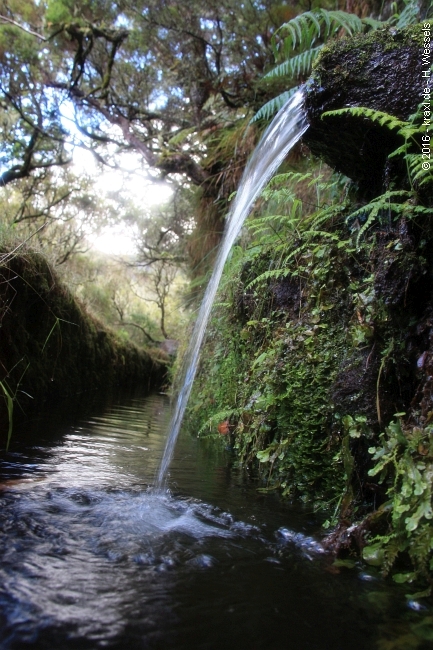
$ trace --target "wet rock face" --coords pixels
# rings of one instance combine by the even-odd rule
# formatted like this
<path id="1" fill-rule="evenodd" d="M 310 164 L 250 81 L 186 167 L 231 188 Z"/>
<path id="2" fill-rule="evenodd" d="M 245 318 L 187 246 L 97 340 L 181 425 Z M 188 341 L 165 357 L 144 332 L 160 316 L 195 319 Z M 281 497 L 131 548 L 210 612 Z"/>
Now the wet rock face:
<path id="1" fill-rule="evenodd" d="M 322 117 L 324 112 L 348 107 L 362 106 L 385 112 L 404 120 L 414 113 L 422 99 L 423 81 L 421 60 L 422 38 L 421 26 L 415 26 L 399 31 L 387 28 L 365 35 L 337 40 L 324 49 L 307 84 L 306 106 L 310 127 L 304 136 L 304 141 L 314 154 L 322 158 L 331 166 L 358 183 L 361 193 L 372 196 L 381 192 L 390 178 L 399 176 L 399 169 L 387 160 L 388 155 L 402 143 L 393 131 L 375 124 L 369 119 L 350 116 Z"/>

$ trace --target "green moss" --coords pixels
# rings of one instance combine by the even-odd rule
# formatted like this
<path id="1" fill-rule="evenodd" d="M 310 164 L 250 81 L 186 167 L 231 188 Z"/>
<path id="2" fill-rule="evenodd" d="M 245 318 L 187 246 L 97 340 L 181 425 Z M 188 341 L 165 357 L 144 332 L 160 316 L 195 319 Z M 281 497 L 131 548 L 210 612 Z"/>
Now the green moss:
<path id="1" fill-rule="evenodd" d="M 353 58 L 354 64 L 353 73 L 362 73 L 365 65 L 370 63 L 373 57 L 377 57 L 380 52 L 388 52 L 396 49 L 407 48 L 423 48 L 424 37 L 421 24 L 410 26 L 402 30 L 397 30 L 392 27 L 387 27 L 364 34 L 359 34 L 349 37 L 329 41 L 322 49 L 313 66 L 313 79 L 322 79 L 330 74 L 337 78 L 342 71 L 341 67 L 335 67 L 330 71 L 327 64 L 330 59 L 344 61 L 348 54 L 353 52 L 357 55 Z"/>
<path id="2" fill-rule="evenodd" d="M 121 340 L 88 315 L 67 289 L 59 281 L 41 254 L 28 251 L 12 256 L 3 251 L 0 269 L 0 322 L 1 326 L 0 349 L 0 381 L 3 386 L 4 399 L 0 401 L 0 428 L 3 434 L 2 443 L 6 442 L 5 433 L 9 428 L 8 394 L 14 401 L 13 422 L 27 421 L 38 413 L 63 403 L 73 410 L 82 402 L 89 403 L 91 399 L 128 385 L 161 386 L 165 372 L 164 364 L 153 360 L 149 353 Z"/>

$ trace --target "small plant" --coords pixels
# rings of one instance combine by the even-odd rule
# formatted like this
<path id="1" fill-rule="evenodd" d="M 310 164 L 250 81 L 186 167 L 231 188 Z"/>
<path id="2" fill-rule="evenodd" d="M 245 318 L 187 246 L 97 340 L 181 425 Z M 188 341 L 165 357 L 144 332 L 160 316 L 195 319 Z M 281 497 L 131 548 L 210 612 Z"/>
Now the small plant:
<path id="1" fill-rule="evenodd" d="M 387 528 L 384 534 L 376 535 L 370 538 L 363 554 L 367 562 L 373 557 L 386 575 L 399 559 L 406 557 L 411 561 L 412 569 L 394 574 L 393 579 L 400 583 L 411 583 L 419 578 L 428 579 L 433 568 L 433 519 L 432 498 L 433 476 L 433 425 L 408 427 L 404 427 L 402 419 L 403 413 L 399 413 L 380 436 L 380 444 L 369 449 L 376 464 L 369 472 L 369 476 L 377 476 L 379 482 L 388 486 L 387 493 L 388 499 L 373 516 L 377 520 L 386 520 Z"/>

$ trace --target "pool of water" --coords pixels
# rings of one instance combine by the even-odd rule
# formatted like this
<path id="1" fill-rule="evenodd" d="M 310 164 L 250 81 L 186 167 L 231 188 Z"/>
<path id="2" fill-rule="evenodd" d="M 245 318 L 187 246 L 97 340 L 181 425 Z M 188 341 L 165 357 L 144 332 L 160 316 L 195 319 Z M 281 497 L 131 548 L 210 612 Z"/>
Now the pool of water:
<path id="1" fill-rule="evenodd" d="M 424 603 L 404 599 L 404 591 L 385 582 L 375 571 L 359 563 L 352 568 L 338 567 L 320 545 L 321 527 L 309 510 L 257 492 L 255 483 L 233 466 L 231 453 L 218 452 L 186 433 L 180 436 L 169 474 L 167 489 L 157 493 L 152 488 L 165 443 L 169 405 L 164 395 L 146 397 L 129 399 L 75 425 L 26 443 L 16 443 L 0 459 L 0 648 L 7 650 L 35 649 L 88 650 L 102 648 L 140 650 L 148 648 L 187 649 L 364 650 L 423 649 L 433 646 L 428 639 L 431 619 Z"/>

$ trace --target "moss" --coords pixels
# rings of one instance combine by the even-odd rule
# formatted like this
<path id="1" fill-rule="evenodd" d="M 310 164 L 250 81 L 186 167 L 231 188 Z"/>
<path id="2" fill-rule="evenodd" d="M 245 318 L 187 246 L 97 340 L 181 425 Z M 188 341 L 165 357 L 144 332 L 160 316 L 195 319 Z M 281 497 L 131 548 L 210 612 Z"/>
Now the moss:
<path id="1" fill-rule="evenodd" d="M 88 314 L 59 280 L 41 255 L 30 251 L 16 255 L 10 255 L 3 251 L 0 269 L 0 379 L 4 395 L 9 394 L 14 400 L 13 418 L 15 425 L 33 418 L 36 414 L 63 403 L 72 411 L 80 402 L 89 402 L 94 397 L 128 385 L 140 384 L 149 388 L 161 386 L 165 373 L 165 365 L 152 359 L 149 353 L 119 339 Z M 0 421 L 4 445 L 9 417 L 6 408 L 7 399 L 0 402 Z"/>
<path id="2" fill-rule="evenodd" d="M 423 48 L 424 36 L 421 24 L 409 26 L 403 30 L 398 30 L 393 27 L 389 26 L 363 34 L 357 34 L 353 36 L 329 41 L 322 49 L 313 66 L 313 79 L 323 79 L 322 75 L 338 77 L 341 66 L 337 69 L 329 70 L 328 61 L 334 57 L 339 60 L 344 60 L 348 53 L 354 52 L 356 56 L 354 60 L 354 72 L 361 72 L 364 68 L 378 52 L 388 52 L 406 47 L 411 48 Z"/>
<path id="3" fill-rule="evenodd" d="M 422 63 L 421 50 L 423 37 L 420 24 L 399 31 L 391 27 L 348 38 L 336 39 L 324 47 L 315 64 L 313 73 L 306 85 L 306 106 L 310 127 L 305 135 L 304 140 L 313 153 L 357 183 L 361 194 L 368 198 L 380 194 L 385 186 L 394 180 L 401 186 L 406 172 L 403 166 L 389 163 L 388 155 L 404 142 L 395 131 L 361 117 L 349 114 L 322 118 L 324 113 L 346 107 L 365 107 L 378 111 L 390 113 L 399 119 L 406 120 L 415 113 L 422 98 Z"/>
<path id="4" fill-rule="evenodd" d="M 431 550 L 405 552 L 412 537 L 420 547 L 433 536 L 428 519 L 420 523 L 420 536 L 403 533 L 401 518 L 388 516 L 387 491 L 398 505 L 402 487 L 399 477 L 391 472 L 374 479 L 373 447 L 380 456 L 385 433 L 392 424 L 395 413 L 406 413 L 403 425 L 415 440 L 408 453 L 401 449 L 401 465 L 410 464 L 417 454 L 430 473 L 431 460 L 421 458 L 428 446 L 433 408 L 433 223 L 429 217 L 416 218 L 417 205 L 412 199 L 400 209 L 400 217 L 387 212 L 384 221 L 379 216 L 361 236 L 359 223 L 350 216 L 355 205 L 341 199 L 331 208 L 327 205 L 330 195 L 324 195 L 322 208 L 312 216 L 281 216 L 281 205 L 274 206 L 277 217 L 255 217 L 249 228 L 259 235 L 247 251 L 237 250 L 227 271 L 208 336 L 190 406 L 190 424 L 200 436 L 210 436 L 227 444 L 234 452 L 240 465 L 256 469 L 261 490 L 277 490 L 287 497 L 304 499 L 327 511 L 329 526 L 339 524 L 328 538 L 328 546 L 338 552 L 364 546 L 369 535 L 383 538 L 384 557 L 390 558 L 399 544 L 415 567 L 417 577 L 426 572 Z M 404 516 L 415 522 L 420 501 L 414 491 L 409 511 Z M 290 174 L 282 175 L 281 196 L 291 196 Z M 326 192 L 335 191 L 329 182 Z M 268 195 L 279 194 L 275 188 Z M 426 488 L 424 502 L 430 493 Z"/>

